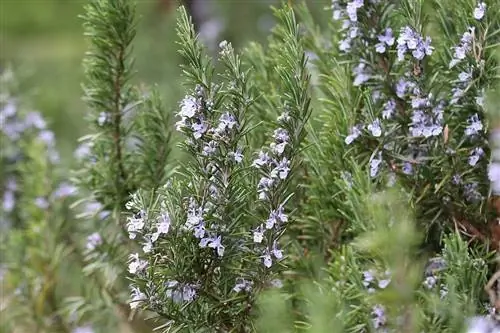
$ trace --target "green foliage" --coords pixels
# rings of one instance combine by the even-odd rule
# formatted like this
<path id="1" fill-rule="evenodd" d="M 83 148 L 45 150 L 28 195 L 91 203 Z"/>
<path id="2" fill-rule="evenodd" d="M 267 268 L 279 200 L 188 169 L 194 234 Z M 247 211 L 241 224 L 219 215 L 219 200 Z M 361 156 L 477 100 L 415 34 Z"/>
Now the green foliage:
<path id="1" fill-rule="evenodd" d="M 53 135 L 42 118 L 30 110 L 9 72 L 4 72 L 0 106 L 2 213 L 2 280 L 7 287 L 0 314 L 6 314 L 8 328 L 44 332 L 71 332 L 89 322 L 99 332 L 126 330 L 142 332 L 463 332 L 468 324 L 464 319 L 476 316 L 493 323 L 484 288 L 494 266 L 492 250 L 498 245 L 498 189 L 497 94 L 499 66 L 494 51 L 500 44 L 499 2 L 488 3 L 485 11 L 476 1 L 460 0 L 458 8 L 450 1 L 335 1 L 324 12 L 334 18 L 326 25 L 318 23 L 305 5 L 286 5 L 273 9 L 277 22 L 265 44 L 253 43 L 240 50 L 223 40 L 215 57 L 202 43 L 184 6 L 178 10 L 177 34 L 185 94 L 174 117 L 160 92 L 164 86 L 137 85 L 134 45 L 137 28 L 135 3 L 123 0 L 93 0 L 87 3 L 82 17 L 90 48 L 84 59 L 84 93 L 90 131 L 75 154 L 76 169 L 71 176 L 78 189 L 61 182 L 70 172 L 61 169 Z M 80 280 L 65 279 L 65 269 L 82 275 Z"/>

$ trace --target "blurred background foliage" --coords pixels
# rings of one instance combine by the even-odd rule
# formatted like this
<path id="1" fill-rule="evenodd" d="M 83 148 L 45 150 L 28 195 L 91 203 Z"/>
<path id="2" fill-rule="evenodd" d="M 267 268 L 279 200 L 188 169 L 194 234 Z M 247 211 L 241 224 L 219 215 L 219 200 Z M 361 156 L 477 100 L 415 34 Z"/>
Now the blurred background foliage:
<path id="1" fill-rule="evenodd" d="M 63 164 L 71 164 L 72 153 L 77 144 L 77 139 L 88 132 L 84 119 L 86 110 L 81 98 L 82 93 L 80 83 L 83 78 L 82 59 L 87 47 L 83 34 L 82 21 L 78 16 L 83 13 L 84 0 L 0 0 L 0 66 L 12 65 L 16 70 L 24 94 L 29 92 L 33 106 L 45 116 L 56 135 Z M 138 26 L 134 49 L 137 74 L 135 78 L 136 83 L 157 84 L 160 92 L 169 107 L 174 110 L 181 95 L 179 59 L 177 52 L 175 29 L 175 8 L 178 2 L 171 0 L 137 0 Z M 279 0 L 200 0 L 193 2 L 195 7 L 200 6 L 205 15 L 204 25 L 200 24 L 200 32 L 206 41 L 213 43 L 212 47 L 222 40 L 227 39 L 237 48 L 243 47 L 251 41 L 263 42 L 275 21 L 269 6 L 280 6 Z M 308 0 L 308 6 L 319 22 L 325 22 L 329 14 L 323 9 L 331 3 L 327 0 Z"/>

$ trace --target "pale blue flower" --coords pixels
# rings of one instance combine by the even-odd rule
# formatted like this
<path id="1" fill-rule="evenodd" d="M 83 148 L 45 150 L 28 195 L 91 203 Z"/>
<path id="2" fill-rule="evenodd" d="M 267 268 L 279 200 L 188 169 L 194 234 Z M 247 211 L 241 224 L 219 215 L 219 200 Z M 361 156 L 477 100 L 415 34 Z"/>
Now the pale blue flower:
<path id="1" fill-rule="evenodd" d="M 199 110 L 200 106 L 196 98 L 192 96 L 186 95 L 180 104 L 181 108 L 180 112 L 178 114 L 179 116 L 189 118 L 193 118 Z"/>
<path id="2" fill-rule="evenodd" d="M 253 232 L 253 239 L 254 243 L 261 243 L 263 239 L 264 234 L 264 230 L 263 225 L 258 226 Z"/>
<path id="3" fill-rule="evenodd" d="M 396 102 L 391 98 L 386 103 L 385 102 L 383 107 L 382 118 L 385 119 L 390 119 L 394 115 L 396 107 Z"/>
<path id="4" fill-rule="evenodd" d="M 368 81 L 371 77 L 371 71 L 367 66 L 365 63 L 361 62 L 353 69 L 353 73 L 355 77 L 353 83 L 354 86 L 359 86 Z"/>
<path id="5" fill-rule="evenodd" d="M 486 3 L 483 2 L 479 2 L 477 6 L 474 10 L 474 11 L 473 15 L 476 20 L 480 20 L 484 17 L 486 9 Z"/>
<path id="6" fill-rule="evenodd" d="M 252 165 L 258 168 L 262 167 L 266 165 L 271 161 L 270 157 L 267 152 L 260 151 L 257 159 L 255 160 L 254 161 Z"/>
<path id="7" fill-rule="evenodd" d="M 87 237 L 86 248 L 89 250 L 94 250 L 94 249 L 102 244 L 102 239 L 99 233 L 97 232 L 95 232 L 93 233 Z"/>
<path id="8" fill-rule="evenodd" d="M 484 154 L 483 148 L 477 147 L 473 149 L 469 157 L 468 162 L 470 166 L 475 166 L 479 160 Z"/>
<path id="9" fill-rule="evenodd" d="M 371 133 L 374 137 L 380 137 L 382 133 L 381 124 L 380 126 L 380 121 L 377 117 L 372 123 L 367 126 L 367 128 Z"/>
<path id="10" fill-rule="evenodd" d="M 477 113 L 473 115 L 467 120 L 468 124 L 468 125 L 465 130 L 465 134 L 468 136 L 478 135 L 476 134 L 480 133 L 483 129 L 483 125 Z"/>
<path id="11" fill-rule="evenodd" d="M 359 125 L 351 128 L 350 133 L 345 139 L 345 143 L 349 145 L 350 144 L 361 135 L 361 130 L 358 128 L 360 127 Z"/>

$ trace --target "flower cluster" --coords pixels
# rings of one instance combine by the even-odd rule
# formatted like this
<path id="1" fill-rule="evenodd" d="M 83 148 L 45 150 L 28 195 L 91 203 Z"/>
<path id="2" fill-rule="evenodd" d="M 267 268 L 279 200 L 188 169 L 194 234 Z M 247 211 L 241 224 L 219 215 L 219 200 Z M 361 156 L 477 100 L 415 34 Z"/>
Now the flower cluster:
<path id="1" fill-rule="evenodd" d="M 377 289 L 380 290 L 387 288 L 391 281 L 391 273 L 386 270 L 383 274 L 377 273 L 375 270 L 371 269 L 363 272 L 363 284 L 369 293 L 374 293 Z M 372 319 L 375 330 L 384 327 L 387 323 L 386 310 L 384 306 L 380 304 L 375 304 L 372 309 Z"/>
<path id="2" fill-rule="evenodd" d="M 0 139 L 4 144 L 2 149 L 4 161 L 7 165 L 3 165 L 8 169 L 8 165 L 12 165 L 19 162 L 25 157 L 20 144 L 24 140 L 30 140 L 30 142 L 41 142 L 44 146 L 46 152 L 47 160 L 50 164 L 57 164 L 59 161 L 59 154 L 55 146 L 55 134 L 47 128 L 47 123 L 39 112 L 34 111 L 24 112 L 21 107 L 19 102 L 12 98 L 8 98 L 8 95 L 2 95 L 2 98 L 6 97 L 6 100 L 0 100 L 0 105 L 4 105 L 0 108 Z M 43 196 L 36 197 L 34 200 L 34 205 L 43 210 L 47 209 L 50 203 L 75 195 L 77 191 L 75 186 L 67 182 L 62 182 L 49 193 Z M 16 206 L 16 197 L 21 194 L 15 174 L 8 173 L 2 190 L 2 209 L 3 213 L 8 214 L 12 213 Z"/>
<path id="3" fill-rule="evenodd" d="M 51 163 L 59 163 L 59 155 L 55 148 L 55 138 L 54 133 L 47 128 L 47 124 L 39 112 L 33 111 L 25 113 L 19 110 L 19 103 L 13 99 L 4 101 L 0 101 L 0 104 L 4 104 L 0 111 L 0 134 L 10 141 L 17 142 L 24 137 L 28 136 L 34 139 L 37 139 L 44 143 L 47 149 L 47 157 Z"/>
<path id="4" fill-rule="evenodd" d="M 445 89 L 438 90 L 426 84 L 426 63 L 422 61 L 433 54 L 434 48 L 430 37 L 422 35 L 411 26 L 403 26 L 395 40 L 392 27 L 377 27 L 377 21 L 363 18 L 371 15 L 374 3 L 348 3 L 350 10 L 356 7 L 356 16 L 348 14 L 347 7 L 342 7 L 339 2 L 334 2 L 334 18 L 347 17 L 344 27 L 351 29 L 355 26 L 357 44 L 353 44 L 354 38 L 349 38 L 348 43 L 344 40 L 340 44 L 350 44 L 349 53 L 356 52 L 360 60 L 353 67 L 353 86 L 368 86 L 372 93 L 371 100 L 380 110 L 380 115 L 370 110 L 361 114 L 365 119 L 358 119 L 345 138 L 345 144 L 352 145 L 355 141 L 370 146 L 374 142 L 378 142 L 378 147 L 370 151 L 369 168 L 371 177 L 378 177 L 382 166 L 390 166 L 389 175 L 394 178 L 398 175 L 405 177 L 413 177 L 439 152 L 429 147 L 449 141 L 449 127 L 461 118 L 455 110 L 470 106 L 473 97 L 480 112 L 483 105 L 483 91 L 474 96 L 477 74 L 485 68 L 480 46 L 485 38 L 478 38 L 478 27 L 470 26 L 457 45 L 452 48 L 452 58 L 449 67 L 456 76 L 449 91 Z M 459 148 L 461 153 L 466 151 L 466 161 L 469 166 L 475 167 L 486 158 L 486 149 L 481 145 L 484 129 L 482 112 L 466 114 L 466 124 L 457 126 L 464 129 L 466 141 L 458 140 L 461 144 L 453 149 L 450 144 L 445 152 L 451 156 L 456 155 Z M 476 181 L 460 180 L 460 191 L 468 202 L 477 202 L 482 199 L 480 184 Z M 477 20 L 484 20 L 486 5 L 479 2 L 472 16 Z M 397 61 L 392 65 L 386 51 L 396 44 Z M 388 135 L 406 137 L 406 141 L 392 142 Z M 472 143 L 472 147 L 465 150 L 461 145 Z M 476 65 L 469 65 L 469 57 Z M 402 156 L 400 161 L 393 156 Z M 384 80 L 390 73 L 390 79 Z M 374 58 L 378 61 L 367 61 Z"/>
<path id="5" fill-rule="evenodd" d="M 265 267 L 270 268 L 273 263 L 273 258 L 279 260 L 283 258 L 283 254 L 279 247 L 276 237 L 284 224 L 288 222 L 288 218 L 284 211 L 284 203 L 273 206 L 278 193 L 280 184 L 287 179 L 290 171 L 290 161 L 287 156 L 286 149 L 290 142 L 290 136 L 288 132 L 285 128 L 281 127 L 274 131 L 274 140 L 269 146 L 268 150 L 262 150 L 258 153 L 258 157 L 253 161 L 253 166 L 259 170 L 261 175 L 257 188 L 259 200 L 269 203 L 272 208 L 266 221 L 253 230 L 253 240 L 256 245 L 260 245 L 262 254 L 261 258 Z M 285 111 L 279 118 L 279 122 L 285 126 L 290 119 L 289 114 Z M 267 232 L 270 235 L 266 236 Z"/>
<path id="6" fill-rule="evenodd" d="M 399 61 L 403 61 L 407 53 L 411 53 L 413 57 L 417 60 L 423 60 L 424 56 L 431 56 L 434 48 L 431 45 L 431 39 L 427 36 L 425 39 L 412 28 L 408 26 L 401 28 L 400 34 L 397 40 L 397 53 Z"/>

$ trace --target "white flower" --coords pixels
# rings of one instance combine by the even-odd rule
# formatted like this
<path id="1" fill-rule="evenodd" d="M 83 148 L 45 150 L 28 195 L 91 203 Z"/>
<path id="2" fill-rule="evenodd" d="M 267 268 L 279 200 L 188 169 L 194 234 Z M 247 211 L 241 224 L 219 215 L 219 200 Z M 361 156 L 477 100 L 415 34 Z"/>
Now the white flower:
<path id="1" fill-rule="evenodd" d="M 158 219 L 159 220 L 156 225 L 157 230 L 156 232 L 152 234 L 151 241 L 155 242 L 161 234 L 167 234 L 169 230 L 171 221 L 167 213 L 163 212 L 165 213 L 161 213 Z"/>
<path id="2" fill-rule="evenodd" d="M 145 224 L 144 218 L 144 214 L 142 211 L 137 218 L 135 217 L 128 217 L 127 220 L 127 230 L 129 233 L 129 238 L 134 240 L 138 231 L 142 230 Z"/>
<path id="3" fill-rule="evenodd" d="M 134 275 L 146 268 L 148 264 L 148 262 L 144 260 L 139 259 L 139 255 L 138 253 L 134 253 L 129 256 L 130 260 L 128 268 L 129 273 L 134 274 Z"/>
<path id="4" fill-rule="evenodd" d="M 474 17 L 476 20 L 480 20 L 484 17 L 486 9 L 486 5 L 484 2 L 480 2 L 474 10 Z"/>
<path id="5" fill-rule="evenodd" d="M 199 105 L 195 97 L 187 95 L 186 95 L 184 99 L 181 102 L 181 110 L 178 114 L 178 115 L 183 117 L 190 118 L 194 117 L 199 108 Z"/>
<path id="6" fill-rule="evenodd" d="M 136 287 L 132 287 L 131 295 L 131 299 L 129 303 L 131 309 L 136 309 L 142 302 L 142 301 L 146 300 L 146 295 L 140 291 L 140 289 Z"/>

